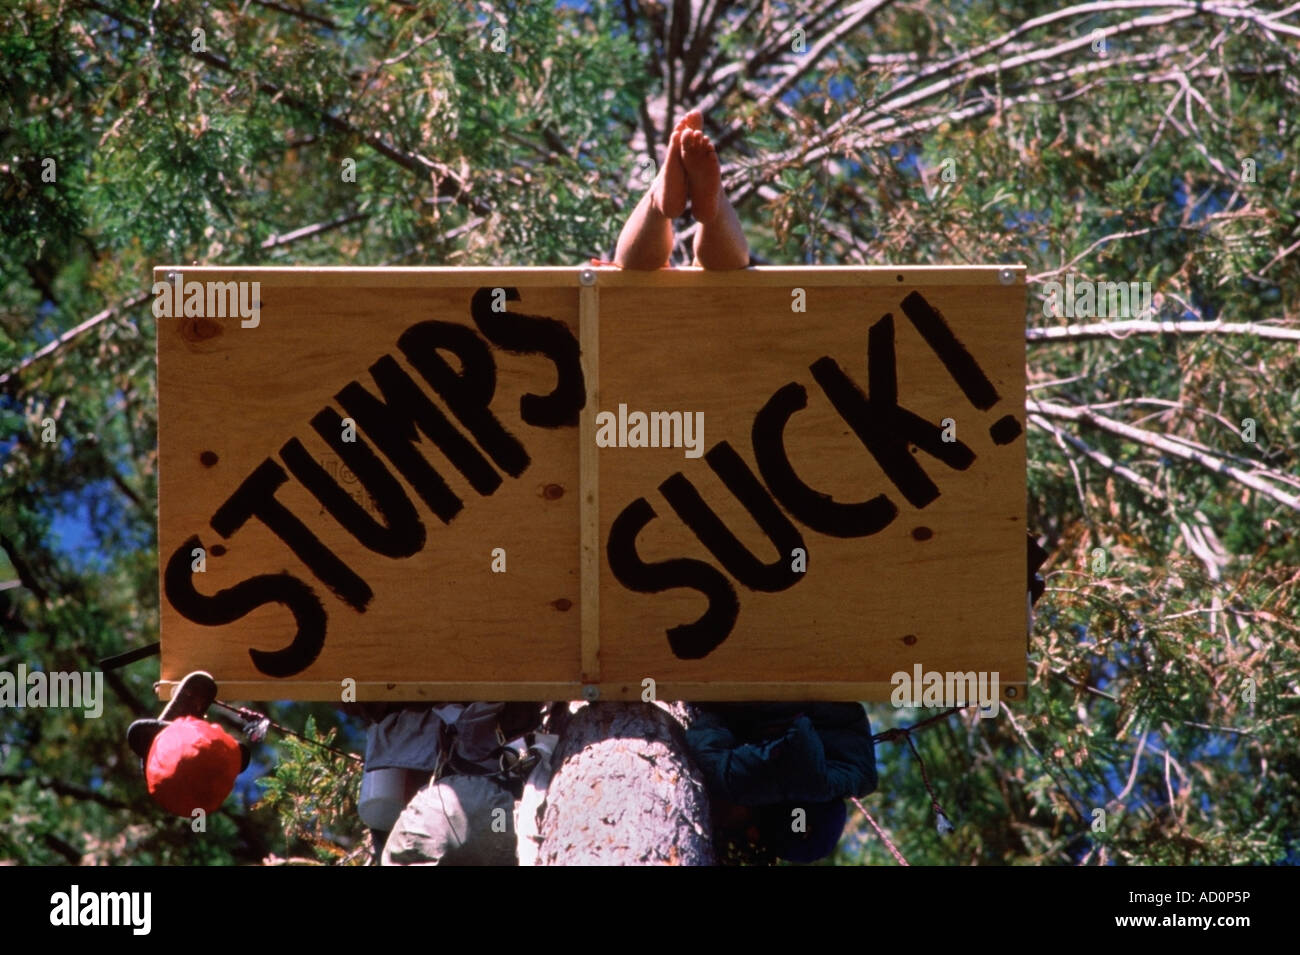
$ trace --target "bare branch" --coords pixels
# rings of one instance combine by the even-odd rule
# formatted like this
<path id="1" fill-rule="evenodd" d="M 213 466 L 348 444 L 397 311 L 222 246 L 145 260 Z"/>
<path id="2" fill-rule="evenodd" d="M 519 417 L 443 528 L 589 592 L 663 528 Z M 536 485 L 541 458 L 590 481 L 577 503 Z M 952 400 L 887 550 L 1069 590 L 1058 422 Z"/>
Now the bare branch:
<path id="1" fill-rule="evenodd" d="M 270 249 L 286 245 L 301 239 L 312 237 L 337 228 L 359 221 L 363 221 L 369 218 L 368 214 L 362 213 L 353 213 L 331 221 L 310 225 L 278 235 L 273 234 L 261 243 L 261 248 Z"/>
<path id="2" fill-rule="evenodd" d="M 820 62 L 826 50 L 838 44 L 844 36 L 856 29 L 879 10 L 889 4 L 893 0 L 863 0 L 847 10 L 839 23 L 803 54 L 797 66 L 771 87 L 756 105 L 757 110 L 766 110 L 772 102 L 778 100 Z M 725 146 L 741 133 L 741 125 L 738 121 L 733 123 L 728 131 L 721 138 L 719 146 Z"/>
<path id="3" fill-rule="evenodd" d="M 1192 462 L 1217 473 L 1226 475 L 1238 482 L 1293 510 L 1300 511 L 1300 497 L 1287 493 L 1260 479 L 1256 474 L 1269 472 L 1258 471 L 1254 474 L 1245 472 L 1221 459 L 1185 446 L 1164 436 L 1150 432 L 1098 415 L 1086 407 L 1074 408 L 1047 402 L 1027 400 L 1027 411 L 1055 418 L 1077 421 L 1120 436 L 1134 442 Z"/>
<path id="4" fill-rule="evenodd" d="M 1133 483 L 1155 499 L 1163 501 L 1167 500 L 1166 496 L 1158 487 L 1138 473 L 1114 460 L 1103 452 L 1093 448 L 1081 439 L 1067 431 L 1057 428 L 1039 415 L 1028 415 L 1028 421 L 1054 435 L 1060 440 L 1069 444 L 1107 470 Z"/>
<path id="5" fill-rule="evenodd" d="M 1073 340 L 1109 338 L 1121 340 L 1135 334 L 1237 335 L 1252 335 L 1260 338 L 1284 341 L 1300 341 L 1300 329 L 1259 323 L 1235 323 L 1191 321 L 1140 320 L 1136 319 L 1046 328 L 1031 328 L 1026 330 L 1026 340 L 1032 343 L 1053 342 Z"/>
<path id="6" fill-rule="evenodd" d="M 1132 789 L 1137 777 L 1140 766 L 1141 758 L 1146 746 L 1147 738 L 1147 733 L 1140 734 L 1138 745 L 1132 761 L 1128 780 L 1124 788 L 1110 801 L 1109 806 L 1117 806 L 1122 803 Z"/>
<path id="7" fill-rule="evenodd" d="M 1049 271 L 1026 276 L 1026 284 L 1034 284 L 1064 272 L 1086 257 L 1099 247 L 1119 239 L 1140 237 L 1158 232 L 1181 228 L 1177 226 L 1158 226 L 1156 227 L 1111 233 L 1096 240 L 1072 259 L 1055 269 Z"/>
<path id="8" fill-rule="evenodd" d="M 148 300 L 150 293 L 141 293 L 116 306 L 107 308 L 65 332 L 20 362 L 15 368 L 0 375 L 0 386 L 4 386 L 24 372 L 32 365 L 52 354 L 64 345 L 105 321 L 125 311 L 138 306 Z"/>

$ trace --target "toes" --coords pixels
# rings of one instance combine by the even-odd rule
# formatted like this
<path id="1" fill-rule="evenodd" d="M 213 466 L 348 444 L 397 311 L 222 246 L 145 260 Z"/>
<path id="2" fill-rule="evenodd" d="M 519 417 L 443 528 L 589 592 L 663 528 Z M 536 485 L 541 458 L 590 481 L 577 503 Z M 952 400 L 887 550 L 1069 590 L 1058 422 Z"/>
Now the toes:
<path id="1" fill-rule="evenodd" d="M 689 112 L 677 121 L 674 129 L 683 131 L 688 130 L 702 130 L 702 115 L 698 108 Z"/>
<path id="2" fill-rule="evenodd" d="M 693 157 L 699 157 L 713 151 L 713 146 L 707 135 L 697 130 L 692 129 L 684 131 L 681 135 L 681 148 L 684 156 L 689 155 Z"/>

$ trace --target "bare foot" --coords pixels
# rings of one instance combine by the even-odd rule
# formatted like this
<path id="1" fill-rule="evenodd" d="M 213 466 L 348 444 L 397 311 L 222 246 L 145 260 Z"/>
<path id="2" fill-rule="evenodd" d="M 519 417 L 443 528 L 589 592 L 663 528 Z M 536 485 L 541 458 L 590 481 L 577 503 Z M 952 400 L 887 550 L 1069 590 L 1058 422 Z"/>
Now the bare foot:
<path id="1" fill-rule="evenodd" d="M 713 145 L 707 136 L 698 129 L 690 128 L 680 132 L 681 145 L 680 150 L 689 190 L 693 214 L 696 220 L 702 223 L 712 222 L 718 214 L 721 189 L 720 165 Z M 686 117 L 699 116 L 698 111 L 694 111 Z"/>
<path id="2" fill-rule="evenodd" d="M 681 216 L 685 210 L 687 195 L 687 179 L 680 153 L 680 132 L 676 128 L 672 135 L 665 157 L 663 166 L 652 188 L 652 201 L 657 210 L 670 220 Z"/>
<path id="3" fill-rule="evenodd" d="M 688 191 L 685 171 L 681 161 L 681 134 L 687 130 L 702 130 L 702 113 L 697 109 L 686 113 L 675 125 L 660 174 L 654 184 L 653 199 L 656 209 L 671 220 L 684 214 Z"/>

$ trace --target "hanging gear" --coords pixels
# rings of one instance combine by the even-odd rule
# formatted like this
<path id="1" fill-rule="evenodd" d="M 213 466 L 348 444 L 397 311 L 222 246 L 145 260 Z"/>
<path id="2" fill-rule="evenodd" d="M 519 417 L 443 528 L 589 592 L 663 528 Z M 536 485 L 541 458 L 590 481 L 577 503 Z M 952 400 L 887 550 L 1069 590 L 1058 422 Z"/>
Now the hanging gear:
<path id="1" fill-rule="evenodd" d="M 443 722 L 439 738 L 439 760 L 434 779 L 438 780 L 454 775 L 488 777 L 520 799 L 524 781 L 538 762 L 535 732 L 542 723 L 542 710 L 538 704 L 498 703 L 472 703 L 467 705 L 450 721 Z"/>
<path id="2" fill-rule="evenodd" d="M 206 712 L 215 701 L 217 686 L 210 674 L 197 670 L 183 679 L 158 719 L 138 720 L 130 725 L 127 736 L 129 746 L 140 758 L 150 794 L 163 808 L 178 815 L 190 817 L 197 808 L 210 813 L 218 809 L 233 789 L 235 778 L 248 766 L 250 755 L 247 745 L 237 742 L 220 726 L 205 720 Z"/>
<path id="3" fill-rule="evenodd" d="M 513 815 L 514 799 L 510 793 L 488 777 L 454 774 L 429 784 L 417 793 L 403 810 L 385 843 L 380 860 L 385 865 L 513 865 L 517 863 Z"/>
<path id="4" fill-rule="evenodd" d="M 475 702 L 435 704 L 426 708 L 409 707 L 387 714 L 371 728 L 367 746 L 367 777 L 393 768 L 432 772 L 432 780 L 410 799 L 393 822 L 382 855 L 383 864 L 515 864 L 514 804 L 522 794 L 525 779 L 539 763 L 540 751 L 536 731 L 542 723 L 542 706 L 534 703 Z"/>
<path id="5" fill-rule="evenodd" d="M 196 809 L 210 814 L 218 809 L 229 795 L 242 768 L 240 746 L 221 726 L 190 716 L 182 716 L 166 725 L 153 740 L 146 764 L 146 776 L 149 793 L 164 809 L 179 816 L 194 817 Z"/>
<path id="6" fill-rule="evenodd" d="M 340 757 L 360 761 L 358 756 L 309 738 L 276 723 L 264 714 L 248 708 L 233 706 L 216 699 L 217 684 L 210 674 L 195 670 L 181 681 L 158 719 L 135 720 L 128 729 L 127 743 L 140 759 L 152 795 L 165 809 L 189 817 L 196 808 L 214 812 L 231 792 L 237 775 L 248 767 L 251 757 L 248 744 L 236 741 L 223 727 L 205 720 L 208 709 L 214 706 L 239 718 L 244 736 L 252 743 L 262 742 L 271 728 Z"/>

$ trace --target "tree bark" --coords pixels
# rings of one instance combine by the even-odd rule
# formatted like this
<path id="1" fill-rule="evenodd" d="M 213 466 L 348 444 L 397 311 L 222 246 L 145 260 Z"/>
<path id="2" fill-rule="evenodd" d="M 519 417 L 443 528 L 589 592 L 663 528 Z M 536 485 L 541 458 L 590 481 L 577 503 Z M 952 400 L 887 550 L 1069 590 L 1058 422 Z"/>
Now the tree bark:
<path id="1" fill-rule="evenodd" d="M 578 710 L 562 733 L 554 757 L 554 768 L 540 828 L 539 865 L 710 865 L 714 863 L 708 798 L 700 774 L 689 758 L 681 723 L 661 707 L 644 703 L 595 703 Z"/>

